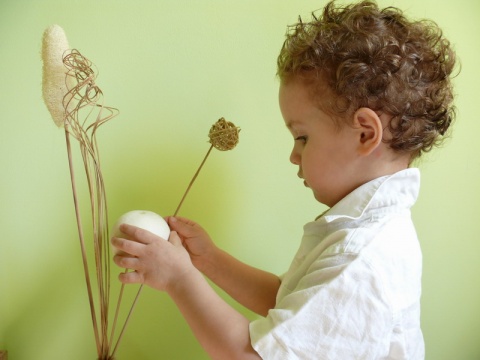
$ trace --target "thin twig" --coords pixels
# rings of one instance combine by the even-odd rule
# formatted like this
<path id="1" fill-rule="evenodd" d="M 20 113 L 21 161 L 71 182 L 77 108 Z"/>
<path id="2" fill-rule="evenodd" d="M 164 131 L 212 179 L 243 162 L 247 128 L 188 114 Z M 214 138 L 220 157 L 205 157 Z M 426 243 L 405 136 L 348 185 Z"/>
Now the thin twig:
<path id="1" fill-rule="evenodd" d="M 209 155 L 214 146 L 211 145 L 207 153 L 196 172 L 193 177 L 184 194 L 173 216 L 177 215 L 184 201 L 192 186 Z M 114 356 L 121 339 L 128 323 L 131 315 L 134 309 L 141 292 L 143 288 L 143 284 L 141 284 L 130 310 L 116 344 L 111 356 L 112 357 Z M 120 305 L 121 295 L 117 304 L 117 308 L 114 321 L 115 325 L 117 320 L 118 314 L 118 309 Z M 114 332 L 114 328 L 113 327 L 110 341 L 112 341 L 113 336 Z M 123 283 L 120 292 L 122 295 L 124 286 Z"/>
<path id="2" fill-rule="evenodd" d="M 178 213 L 187 195 L 191 188 L 199 173 L 207 159 L 210 153 L 213 148 L 213 145 L 211 145 L 207 153 L 198 169 L 193 177 L 178 206 L 173 216 L 176 216 Z"/>
<path id="3" fill-rule="evenodd" d="M 134 309 L 143 288 L 143 284 L 141 284 L 138 291 L 131 308 L 129 312 L 123 327 L 119 335 L 119 337 L 113 350 L 109 358 L 113 358 L 116 352 L 118 346 L 122 338 L 127 325 Z"/>
<path id="4" fill-rule="evenodd" d="M 109 344 L 109 349 L 111 349 L 113 344 L 114 335 L 115 335 L 116 326 L 119 314 L 120 306 L 122 301 L 125 285 L 126 284 L 122 283 L 117 303 L 111 331 L 110 339 Z M 125 269 L 125 273 L 127 273 L 129 269 Z"/>
<path id="5" fill-rule="evenodd" d="M 86 251 L 84 238 L 81 217 L 79 209 L 79 205 L 77 195 L 73 164 L 70 140 L 69 137 L 68 125 L 65 123 L 65 130 L 67 149 L 68 158 L 71 180 L 73 194 L 74 204 L 80 243 L 82 256 L 84 271 L 86 282 L 88 295 L 90 306 L 91 314 L 95 337 L 96 344 L 97 348 L 97 352 L 100 353 L 100 347 L 98 329 L 91 285 Z"/>

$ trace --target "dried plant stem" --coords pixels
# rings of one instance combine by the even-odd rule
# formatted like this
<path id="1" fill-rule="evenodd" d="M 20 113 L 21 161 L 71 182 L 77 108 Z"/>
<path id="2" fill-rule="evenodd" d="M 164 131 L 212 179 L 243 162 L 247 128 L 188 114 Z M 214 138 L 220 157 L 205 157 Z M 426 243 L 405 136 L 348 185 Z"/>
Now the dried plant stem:
<path id="1" fill-rule="evenodd" d="M 186 190 L 173 216 L 177 215 L 184 201 L 192 186 L 209 155 L 214 146 L 212 144 L 207 153 L 196 172 L 193 177 Z M 115 354 L 120 341 L 126 328 L 130 318 L 143 288 L 143 284 L 141 284 L 138 291 L 133 303 L 129 311 L 129 313 L 126 319 L 121 332 L 114 348 L 113 352 L 111 354 L 112 358 Z M 114 333 L 115 326 L 117 321 L 120 304 L 124 288 L 124 284 L 122 284 L 114 320 L 114 325 L 113 327 L 110 341 L 112 341 Z M 129 271 L 127 268 L 125 272 Z"/>
<path id="2" fill-rule="evenodd" d="M 118 346 L 123 336 L 125 330 L 132 314 L 136 304 L 142 291 L 143 287 L 144 284 L 141 284 L 135 298 L 133 303 L 127 316 L 126 320 L 122 329 L 119 335 L 119 337 L 113 350 L 110 357 L 113 358 L 116 352 Z"/>
<path id="3" fill-rule="evenodd" d="M 200 165 L 190 182 L 173 216 L 177 216 L 178 213 L 184 201 L 212 150 L 214 147 L 222 151 L 233 149 L 238 142 L 238 134 L 240 129 L 236 127 L 233 123 L 226 121 L 223 117 L 214 124 L 210 130 L 209 136 L 211 145 Z M 142 290 L 144 284 L 141 284 L 124 324 L 118 339 L 111 355 L 111 358 L 113 358 L 129 321 Z M 121 300 L 124 288 L 124 284 L 122 284 L 114 320 L 114 324 L 110 340 L 110 349 L 111 347 L 111 342 L 113 338 Z M 128 268 L 124 271 L 127 272 Z"/>
<path id="4" fill-rule="evenodd" d="M 97 281 L 99 296 L 101 327 L 101 349 L 102 359 L 108 355 L 108 320 L 109 298 L 110 281 L 109 272 L 109 253 L 107 223 L 107 214 L 104 183 L 101 175 L 98 155 L 98 148 L 94 136 L 95 132 L 94 128 L 90 142 L 95 151 L 92 156 L 82 147 L 82 153 L 86 169 L 89 190 L 93 228 L 93 233 Z"/>
<path id="5" fill-rule="evenodd" d="M 69 135 L 68 127 L 69 126 L 65 125 L 65 130 L 67 149 L 68 158 L 71 180 L 73 195 L 75 211 L 80 242 L 81 251 L 86 282 L 89 301 L 94 332 L 97 349 L 97 353 L 100 353 L 100 346 L 97 322 L 90 278 L 88 266 L 87 256 L 82 225 L 81 217 L 80 213 L 75 180 L 73 164 L 71 147 Z"/>
<path id="6" fill-rule="evenodd" d="M 211 145 L 207 153 L 199 167 L 193 177 L 184 194 L 173 216 L 176 216 L 178 213 L 185 199 L 191 188 L 199 173 L 207 159 L 210 153 L 214 146 L 212 145 Z"/>
<path id="7" fill-rule="evenodd" d="M 117 114 L 117 110 L 103 105 L 103 93 L 95 84 L 96 75 L 89 60 L 84 57 L 76 50 L 72 50 L 69 54 L 65 55 L 63 61 L 68 70 L 67 77 L 74 79 L 76 84 L 68 88 L 68 92 L 64 97 L 65 119 L 64 123 L 67 139 L 67 148 L 71 173 L 77 223 L 79 230 L 83 261 L 95 337 L 98 359 L 106 360 L 110 351 L 108 334 L 109 326 L 110 276 L 110 250 L 108 224 L 108 215 L 105 186 L 101 170 L 98 145 L 96 139 L 96 132 L 99 127 Z M 73 171 L 73 162 L 71 153 L 70 136 L 77 140 L 80 148 L 89 196 L 89 207 L 92 225 L 91 235 L 93 243 L 95 269 L 96 289 L 98 300 L 99 315 L 95 310 L 95 302 L 93 297 L 91 280 L 87 260 L 87 254 L 77 196 L 77 191 Z"/>
<path id="8" fill-rule="evenodd" d="M 123 297 L 124 290 L 126 285 L 122 283 L 119 294 L 118 298 L 114 317 L 111 332 L 109 345 L 109 349 L 111 349 L 113 345 L 113 341 L 115 333 L 117 323 L 120 309 L 120 307 Z M 125 273 L 127 273 L 129 269 L 125 269 Z M 118 346 L 118 342 L 117 340 L 117 344 Z"/>

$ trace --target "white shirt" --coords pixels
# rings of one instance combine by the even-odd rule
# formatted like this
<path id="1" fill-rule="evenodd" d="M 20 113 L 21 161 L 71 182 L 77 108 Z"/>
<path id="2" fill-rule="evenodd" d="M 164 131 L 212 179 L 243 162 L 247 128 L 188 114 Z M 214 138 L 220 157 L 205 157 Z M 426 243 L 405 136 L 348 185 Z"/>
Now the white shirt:
<path id="1" fill-rule="evenodd" d="M 343 360 L 376 359 L 424 359 L 424 343 L 420 325 L 420 306 L 422 259 L 421 251 L 411 217 L 410 209 L 417 199 L 420 183 L 419 170 L 413 168 L 373 180 L 353 191 L 318 219 L 305 225 L 303 239 L 288 271 L 283 277 L 277 296 L 275 308 L 270 310 L 267 317 L 253 321 L 250 325 L 251 344 L 263 359 L 339 359 Z"/>

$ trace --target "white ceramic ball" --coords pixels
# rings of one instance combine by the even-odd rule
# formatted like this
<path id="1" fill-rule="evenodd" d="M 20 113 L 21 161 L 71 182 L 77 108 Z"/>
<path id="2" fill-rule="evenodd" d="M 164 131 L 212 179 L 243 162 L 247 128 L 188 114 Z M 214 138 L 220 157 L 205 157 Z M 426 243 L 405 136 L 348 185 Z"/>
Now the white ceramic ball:
<path id="1" fill-rule="evenodd" d="M 112 236 L 117 237 L 121 236 L 125 236 L 120 230 L 119 228 L 121 224 L 126 224 L 135 226 L 141 228 L 150 232 L 166 240 L 168 240 L 170 233 L 170 229 L 166 221 L 161 216 L 154 212 L 145 210 L 136 210 L 125 213 L 121 216 L 117 221 L 113 228 L 112 232 Z"/>

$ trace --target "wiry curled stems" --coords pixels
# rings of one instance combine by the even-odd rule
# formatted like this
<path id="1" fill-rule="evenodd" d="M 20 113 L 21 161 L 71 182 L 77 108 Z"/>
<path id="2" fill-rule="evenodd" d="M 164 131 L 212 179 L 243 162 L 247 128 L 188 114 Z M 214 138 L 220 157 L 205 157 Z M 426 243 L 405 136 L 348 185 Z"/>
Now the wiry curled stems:
<path id="1" fill-rule="evenodd" d="M 71 128 L 71 134 L 79 141 L 86 138 L 92 139 L 85 145 L 92 145 L 96 130 L 99 126 L 111 119 L 118 114 L 118 110 L 114 108 L 108 107 L 103 104 L 103 93 L 95 82 L 97 75 L 93 68 L 93 63 L 85 57 L 78 51 L 78 50 L 74 49 L 64 56 L 63 61 L 68 71 L 66 76 L 75 79 L 74 86 L 69 87 L 67 93 L 64 98 L 64 109 L 73 109 L 66 112 L 66 122 Z M 88 131 L 92 133 L 87 136 Z M 67 86 L 71 83 L 67 81 Z"/>
<path id="2" fill-rule="evenodd" d="M 79 233 L 84 268 L 97 348 L 97 353 L 100 360 L 109 359 L 108 322 L 108 316 L 110 289 L 110 251 L 108 229 L 108 214 L 105 188 L 100 163 L 100 159 L 96 137 L 97 128 L 118 114 L 118 110 L 113 108 L 104 106 L 102 90 L 95 84 L 96 75 L 91 62 L 76 50 L 72 50 L 64 55 L 63 62 L 67 69 L 66 82 L 68 91 L 63 98 L 63 106 L 65 110 L 65 131 L 77 222 Z M 78 141 L 85 171 L 89 194 L 91 218 L 93 226 L 92 234 L 95 262 L 95 272 L 99 301 L 100 313 L 98 325 L 90 279 L 84 235 L 76 187 L 72 153 L 69 136 L 71 135 Z"/>

